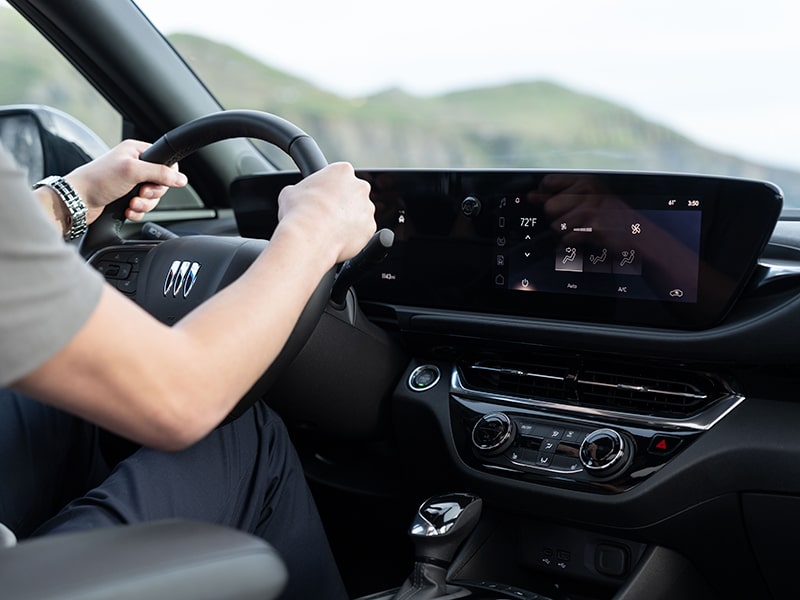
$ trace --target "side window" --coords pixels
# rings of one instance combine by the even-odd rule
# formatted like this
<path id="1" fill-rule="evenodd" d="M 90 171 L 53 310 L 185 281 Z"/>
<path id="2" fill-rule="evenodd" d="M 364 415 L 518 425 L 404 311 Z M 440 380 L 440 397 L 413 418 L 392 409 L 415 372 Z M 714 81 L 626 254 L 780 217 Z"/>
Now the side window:
<path id="1" fill-rule="evenodd" d="M 121 140 L 122 118 L 101 95 L 28 23 L 14 9 L 0 3 L 0 82 L 0 106 L 19 104 L 40 104 L 52 107 L 64 112 L 87 125 L 110 147 Z"/>
<path id="2" fill-rule="evenodd" d="M 21 16 L 13 9 L 0 0 L 0 93 L 0 112 L 16 105 L 43 105 L 64 113 L 89 128 L 99 139 L 92 154 L 97 155 L 105 151 L 104 144 L 110 148 L 122 140 L 122 117 L 84 77 Z M 161 201 L 157 210 L 161 219 L 166 211 L 203 208 L 203 204 L 190 187 L 169 191 Z M 48 123 L 52 126 L 68 123 L 69 119 L 58 119 L 59 123 Z M 63 136 L 69 140 L 80 127 Z M 8 135 L 2 140 L 5 146 L 9 144 Z"/>

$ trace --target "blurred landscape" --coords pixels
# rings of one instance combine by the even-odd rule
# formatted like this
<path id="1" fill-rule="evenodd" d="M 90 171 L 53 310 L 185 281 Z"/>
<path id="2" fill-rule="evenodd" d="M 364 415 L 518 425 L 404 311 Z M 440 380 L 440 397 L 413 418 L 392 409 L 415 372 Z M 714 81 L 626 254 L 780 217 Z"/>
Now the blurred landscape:
<path id="1" fill-rule="evenodd" d="M 279 71 L 233 48 L 198 36 L 179 34 L 168 38 L 226 108 L 247 108 L 273 112 L 296 123 L 318 141 L 329 160 L 348 160 L 358 167 L 443 167 L 613 169 L 702 173 L 771 180 L 784 190 L 787 206 L 800 206 L 800 172 L 776 168 L 705 148 L 673 130 L 643 118 L 625 107 L 571 90 L 551 81 L 534 81 L 420 97 L 395 88 L 362 98 L 345 98 L 332 94 L 288 73 Z M 102 97 L 80 78 L 55 51 L 12 10 L 0 8 L 0 104 L 34 103 L 55 106 L 84 122 L 110 145 L 119 140 L 120 120 Z M 278 151 L 268 153 L 278 161 L 285 160 Z"/>

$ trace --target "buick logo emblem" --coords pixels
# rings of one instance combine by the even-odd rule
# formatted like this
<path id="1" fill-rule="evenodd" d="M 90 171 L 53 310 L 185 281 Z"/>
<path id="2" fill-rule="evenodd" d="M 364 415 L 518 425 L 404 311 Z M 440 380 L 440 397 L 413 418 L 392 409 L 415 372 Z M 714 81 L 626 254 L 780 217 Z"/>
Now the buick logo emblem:
<path id="1" fill-rule="evenodd" d="M 167 296 L 170 294 L 174 297 L 182 296 L 184 299 L 188 296 L 194 285 L 201 265 L 195 262 L 175 260 L 172 264 L 168 272 L 164 281 L 163 295 Z"/>

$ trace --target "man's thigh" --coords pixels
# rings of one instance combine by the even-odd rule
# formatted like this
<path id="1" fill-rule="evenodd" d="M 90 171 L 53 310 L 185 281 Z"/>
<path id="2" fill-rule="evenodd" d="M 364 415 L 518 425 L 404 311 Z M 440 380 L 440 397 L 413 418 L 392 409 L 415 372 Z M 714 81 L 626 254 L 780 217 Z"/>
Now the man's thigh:
<path id="1" fill-rule="evenodd" d="M 344 597 L 344 591 L 300 463 L 283 423 L 265 404 L 258 403 L 239 418 L 215 430 L 200 442 L 181 452 L 167 453 L 143 448 L 121 462 L 102 484 L 68 504 L 63 511 L 44 525 L 37 533 L 42 534 L 171 518 L 180 518 L 217 523 L 255 534 L 269 541 L 282 556 L 290 571 L 290 597 Z"/>
<path id="2" fill-rule="evenodd" d="M 68 502 L 103 481 L 109 471 L 100 449 L 98 428 L 84 421 L 9 389 L 0 389 L 0 521 L 6 524 L 20 539 L 29 536 L 39 525 L 52 516 Z"/>

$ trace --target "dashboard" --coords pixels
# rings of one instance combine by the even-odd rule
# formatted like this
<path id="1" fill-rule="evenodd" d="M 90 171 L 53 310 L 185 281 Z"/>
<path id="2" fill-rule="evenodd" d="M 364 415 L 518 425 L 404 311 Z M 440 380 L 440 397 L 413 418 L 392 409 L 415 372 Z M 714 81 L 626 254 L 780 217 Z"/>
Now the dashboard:
<path id="1" fill-rule="evenodd" d="M 565 575 L 618 589 L 631 574 L 645 543 L 677 549 L 725 591 L 737 596 L 744 580 L 758 594 L 757 563 L 774 589 L 791 589 L 781 565 L 792 558 L 776 560 L 772 542 L 758 539 L 759 520 L 789 518 L 780 494 L 800 494 L 787 472 L 795 473 L 795 405 L 787 403 L 782 382 L 788 375 L 776 366 L 795 360 L 799 320 L 800 231 L 789 221 L 776 225 L 782 206 L 781 190 L 766 182 L 717 177 L 655 173 L 458 170 L 362 170 L 357 173 L 371 183 L 378 225 L 395 231 L 395 242 L 387 258 L 365 274 L 355 287 L 359 305 L 370 321 L 401 342 L 407 358 L 394 358 L 398 371 L 390 397 L 392 433 L 417 486 L 435 489 L 465 485 L 518 516 L 517 522 L 495 526 L 500 543 L 525 528 L 527 551 L 519 559 L 524 570 L 558 579 Z M 337 357 L 295 364 L 282 415 L 291 423 L 294 407 L 326 390 L 324 407 L 298 411 L 298 421 L 320 433 L 350 432 L 369 404 L 365 399 L 355 411 L 345 410 L 355 391 L 373 399 L 385 393 L 367 382 L 369 374 L 388 361 L 370 331 L 368 348 L 350 335 L 347 348 L 363 345 L 353 366 L 338 362 L 328 376 L 313 366 Z M 268 239 L 276 224 L 278 192 L 300 176 L 282 173 L 243 177 L 232 184 L 231 201 L 241 235 Z M 326 480 L 326 465 L 310 459 L 306 466 L 313 479 Z M 390 461 L 383 455 L 370 477 L 380 481 Z M 332 397 L 341 379 L 360 383 L 346 388 L 347 398 Z M 548 552 L 555 547 L 574 559 L 553 562 Z M 328 328 L 342 327 L 343 315 L 330 315 Z M 555 529 L 536 517 L 540 514 L 561 521 Z M 604 564 L 610 547 L 614 550 L 614 569 Z M 760 457 L 768 455 L 775 469 L 765 469 Z M 742 575 L 737 584 L 727 576 L 732 568 Z M 684 532 L 715 531 L 707 536 L 684 536 Z"/>
<path id="2" fill-rule="evenodd" d="M 534 482 L 603 494 L 617 494 L 632 489 L 656 473 L 744 400 L 737 380 L 723 373 L 623 351 L 617 342 L 601 341 L 597 350 L 575 341 L 575 331 L 593 328 L 605 334 L 618 329 L 629 346 L 632 331 L 646 331 L 652 346 L 670 334 L 689 342 L 722 322 L 751 280 L 783 206 L 780 190 L 770 183 L 728 178 L 657 173 L 440 170 L 361 170 L 358 175 L 370 182 L 378 227 L 394 230 L 395 241 L 387 257 L 364 275 L 356 285 L 359 302 L 380 319 L 382 307 L 409 340 L 424 339 L 417 352 L 430 354 L 431 345 L 447 348 L 447 360 L 413 362 L 404 392 L 411 405 L 441 380 L 450 386 L 441 428 L 454 440 L 452 450 L 469 469 L 519 482 Z M 277 222 L 277 197 L 283 186 L 298 181 L 296 173 L 241 178 L 232 187 L 232 201 L 242 235 L 268 239 Z M 562 326 L 559 343 L 546 343 L 537 325 Z"/>

